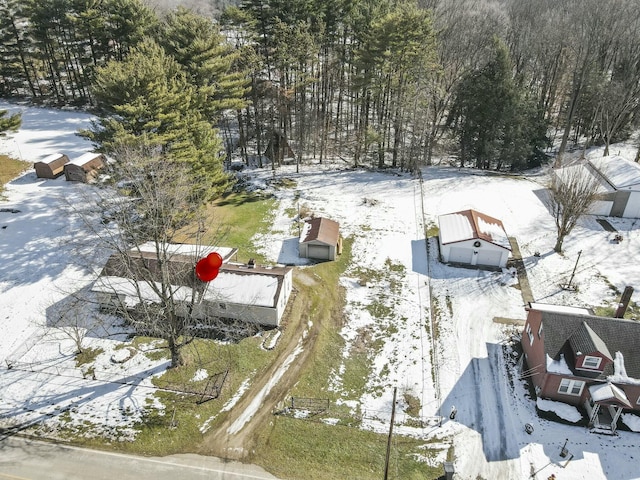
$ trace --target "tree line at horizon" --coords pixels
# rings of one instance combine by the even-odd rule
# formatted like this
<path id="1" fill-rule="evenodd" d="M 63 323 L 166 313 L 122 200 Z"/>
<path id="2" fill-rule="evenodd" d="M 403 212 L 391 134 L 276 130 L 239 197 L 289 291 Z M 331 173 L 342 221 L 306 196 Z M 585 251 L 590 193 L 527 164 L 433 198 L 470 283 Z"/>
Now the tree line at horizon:
<path id="1" fill-rule="evenodd" d="M 159 15 L 139 0 L 4 0 L 0 6 L 0 96 L 30 98 L 33 102 L 91 108 L 100 120 L 85 135 L 104 150 L 124 145 L 153 146 L 175 159 L 191 164 L 199 178 L 221 190 L 227 182 L 221 168 L 225 150 L 218 133 L 232 123 L 238 127 L 240 152 L 246 161 L 248 144 L 278 161 L 282 156 L 282 138 L 289 142 L 298 159 L 311 156 L 321 161 L 339 156 L 354 166 L 394 167 L 412 171 L 439 155 L 454 155 L 461 166 L 500 170 L 520 170 L 540 163 L 550 142 L 557 140 L 559 158 L 574 144 L 608 144 L 627 139 L 637 126 L 640 94 L 640 4 L 632 0 L 494 0 L 241 0 L 215 20 L 181 8 Z"/>

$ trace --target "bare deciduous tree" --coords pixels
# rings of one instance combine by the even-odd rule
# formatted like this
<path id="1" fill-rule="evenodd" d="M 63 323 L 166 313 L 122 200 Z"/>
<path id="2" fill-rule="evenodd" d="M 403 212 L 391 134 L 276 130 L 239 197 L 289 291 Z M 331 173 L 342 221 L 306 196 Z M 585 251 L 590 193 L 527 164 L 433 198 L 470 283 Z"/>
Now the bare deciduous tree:
<path id="1" fill-rule="evenodd" d="M 565 237 L 570 234 L 581 216 L 587 213 L 592 205 L 598 199 L 598 182 L 596 178 L 583 163 L 554 170 L 548 188 L 548 195 L 546 199 L 546 205 L 554 218 L 557 234 L 554 250 L 560 254 Z"/>
<path id="2" fill-rule="evenodd" d="M 104 336 L 109 334 L 107 319 L 96 311 L 88 310 L 86 305 L 91 302 L 88 291 L 85 289 L 66 297 L 64 301 L 58 303 L 47 309 L 47 326 L 48 326 L 62 333 L 74 342 L 76 350 L 76 354 L 82 354 L 85 350 L 85 341 L 86 337 L 91 335 Z"/>
<path id="3" fill-rule="evenodd" d="M 200 302 L 208 285 L 197 278 L 194 271 L 195 263 L 205 255 L 206 247 L 202 245 L 202 236 L 208 229 L 214 241 L 219 241 L 222 235 L 221 227 L 213 231 L 211 225 L 205 225 L 202 200 L 194 194 L 191 166 L 175 161 L 157 152 L 145 152 L 128 148 L 113 154 L 117 159 L 110 172 L 115 183 L 114 187 L 101 189 L 96 213 L 102 218 L 102 225 L 97 228 L 95 220 L 86 222 L 95 229 L 96 236 L 112 254 L 94 288 L 111 297 L 114 307 L 136 331 L 166 340 L 171 356 L 171 367 L 178 367 L 184 362 L 180 350 L 204 330 L 220 330 L 225 326 L 219 318 L 203 318 L 194 314 L 194 309 Z M 189 242 L 195 246 L 187 253 L 176 249 L 176 243 Z M 234 325 L 235 330 L 253 328 L 246 321 Z"/>

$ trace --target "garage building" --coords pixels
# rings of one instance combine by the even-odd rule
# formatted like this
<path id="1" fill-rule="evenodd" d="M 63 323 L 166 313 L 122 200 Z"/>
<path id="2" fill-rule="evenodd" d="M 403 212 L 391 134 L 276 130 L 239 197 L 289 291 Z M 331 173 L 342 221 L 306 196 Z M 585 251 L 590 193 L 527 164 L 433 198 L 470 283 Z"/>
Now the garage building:
<path id="1" fill-rule="evenodd" d="M 501 268 L 506 266 L 511 250 L 509 239 L 501 221 L 472 209 L 439 216 L 439 243 L 442 262 L 466 265 Z"/>
<path id="2" fill-rule="evenodd" d="M 311 258 L 321 260 L 335 260 L 341 249 L 341 241 L 339 233 L 339 223 L 323 217 L 318 217 L 304 222 L 304 226 L 299 239 L 299 256 L 305 258 Z"/>

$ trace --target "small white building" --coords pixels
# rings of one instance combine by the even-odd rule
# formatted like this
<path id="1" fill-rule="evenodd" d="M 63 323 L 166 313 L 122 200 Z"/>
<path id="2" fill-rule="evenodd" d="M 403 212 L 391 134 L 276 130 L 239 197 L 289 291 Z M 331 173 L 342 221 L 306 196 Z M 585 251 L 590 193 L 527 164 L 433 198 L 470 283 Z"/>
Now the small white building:
<path id="1" fill-rule="evenodd" d="M 171 285 L 174 297 L 180 305 L 178 312 L 196 319 L 218 318 L 235 319 L 267 326 L 278 326 L 286 308 L 292 289 L 293 268 L 289 267 L 274 267 L 230 262 L 231 257 L 235 255 L 236 249 L 213 247 L 204 248 L 191 245 L 171 245 L 168 269 L 171 276 Z M 115 254 L 110 258 L 92 288 L 102 309 L 110 310 L 134 309 L 142 300 L 151 303 L 159 301 L 153 287 L 159 285 L 160 276 L 156 254 L 150 244 L 128 252 L 125 267 L 122 256 Z M 197 260 L 205 256 L 212 251 L 217 251 L 223 258 L 223 263 L 216 278 L 210 282 L 202 282 L 196 278 L 194 271 Z"/>
<path id="2" fill-rule="evenodd" d="M 440 255 L 443 262 L 467 265 L 492 267 L 501 268 L 506 266 L 511 250 L 509 239 L 501 221 L 471 209 L 439 216 L 439 239 Z"/>
<path id="3" fill-rule="evenodd" d="M 338 222 L 322 217 L 317 217 L 304 222 L 304 224 L 299 241 L 299 256 L 305 258 L 310 258 L 322 260 L 335 260 L 341 249 L 341 242 Z"/>
<path id="4" fill-rule="evenodd" d="M 588 158 L 587 163 L 589 169 L 601 183 L 601 192 L 599 200 L 593 205 L 590 214 L 630 218 L 640 218 L 640 165 L 634 162 L 629 161 L 619 156 L 593 157 Z"/>
<path id="5" fill-rule="evenodd" d="M 587 181 L 595 180 L 597 199 L 591 206 L 588 213 L 594 215 L 630 218 L 640 218 L 640 165 L 619 156 L 591 156 L 586 159 L 553 170 L 553 174 L 561 182 L 567 179 L 583 178 Z"/>

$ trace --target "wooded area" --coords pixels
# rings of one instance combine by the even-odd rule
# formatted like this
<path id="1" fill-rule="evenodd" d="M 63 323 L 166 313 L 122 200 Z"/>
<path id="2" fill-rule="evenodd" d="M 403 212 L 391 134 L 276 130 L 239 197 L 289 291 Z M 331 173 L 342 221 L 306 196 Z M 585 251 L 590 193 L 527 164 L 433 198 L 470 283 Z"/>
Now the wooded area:
<path id="1" fill-rule="evenodd" d="M 441 155 L 454 155 L 460 165 L 484 169 L 517 170 L 540 163 L 549 144 L 557 139 L 559 159 L 572 145 L 606 144 L 626 139 L 637 125 L 640 93 L 640 3 L 634 0 L 402 0 L 242 0 L 214 20 L 180 8 L 160 15 L 138 0 L 3 0 L 0 4 L 0 95 L 5 98 L 27 97 L 34 102 L 91 108 L 101 119 L 87 136 L 104 149 L 137 142 L 161 146 L 164 152 L 192 163 L 201 177 L 221 186 L 225 181 L 217 172 L 227 152 L 239 145 L 244 160 L 257 151 L 264 154 L 273 139 L 286 139 L 297 159 L 312 157 L 319 161 L 339 157 L 352 166 L 393 167 L 411 171 Z M 222 145 L 217 131 L 225 133 L 226 145 Z"/>

